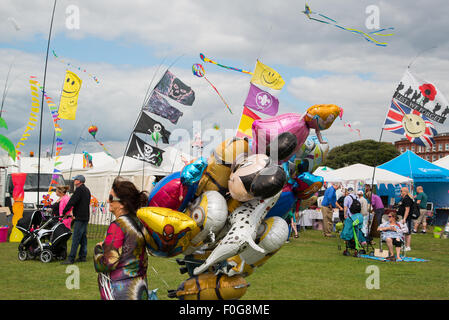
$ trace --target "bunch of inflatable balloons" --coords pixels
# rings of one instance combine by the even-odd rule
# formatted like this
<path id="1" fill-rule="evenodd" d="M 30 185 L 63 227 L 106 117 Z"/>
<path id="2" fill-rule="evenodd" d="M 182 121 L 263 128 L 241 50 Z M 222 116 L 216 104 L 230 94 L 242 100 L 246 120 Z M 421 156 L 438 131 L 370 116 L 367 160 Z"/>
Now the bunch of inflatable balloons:
<path id="1" fill-rule="evenodd" d="M 329 128 L 337 117 L 342 115 L 342 109 L 335 105 L 313 105 L 303 115 L 290 113 L 255 121 L 252 126 L 252 139 L 233 138 L 223 141 L 208 158 L 200 157 L 185 165 L 183 169 L 164 178 L 156 184 L 149 196 L 148 206 L 138 210 L 137 215 L 148 231 L 147 248 L 151 255 L 168 258 L 180 255 L 176 260 L 180 266 L 180 272 L 188 274 L 189 278 L 180 284 L 177 290 L 169 290 L 169 297 L 188 300 L 238 299 L 244 295 L 249 285 L 245 278 L 249 276 L 279 250 L 288 238 L 288 226 L 284 218 L 297 202 L 309 200 L 324 184 L 323 178 L 311 174 L 323 161 L 329 149 L 328 145 L 321 135 L 321 131 Z M 310 129 L 314 129 L 316 134 L 309 136 Z"/>

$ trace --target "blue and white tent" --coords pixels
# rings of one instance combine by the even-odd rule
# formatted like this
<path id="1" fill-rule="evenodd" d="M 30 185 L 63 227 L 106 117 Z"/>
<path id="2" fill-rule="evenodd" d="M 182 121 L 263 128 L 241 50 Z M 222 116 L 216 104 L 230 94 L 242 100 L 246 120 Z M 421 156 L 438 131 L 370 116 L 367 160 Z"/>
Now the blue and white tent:
<path id="1" fill-rule="evenodd" d="M 379 166 L 378 168 L 385 169 L 398 174 L 412 178 L 414 182 L 415 187 L 419 185 L 423 186 L 425 192 L 428 196 L 428 202 L 432 202 L 435 208 L 444 208 L 449 207 L 449 170 L 445 168 L 436 165 L 423 159 L 408 149 L 406 152 L 395 158 Z"/>

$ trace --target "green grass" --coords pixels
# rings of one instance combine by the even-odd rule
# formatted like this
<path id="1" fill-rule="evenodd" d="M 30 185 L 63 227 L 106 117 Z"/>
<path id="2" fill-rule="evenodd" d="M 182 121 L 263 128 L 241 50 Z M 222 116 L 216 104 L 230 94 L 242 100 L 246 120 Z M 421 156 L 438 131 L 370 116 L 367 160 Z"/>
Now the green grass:
<path id="1" fill-rule="evenodd" d="M 380 300 L 413 299 L 428 300 L 449 299 L 449 278 L 447 274 L 449 263 L 449 239 L 435 239 L 430 229 L 428 234 L 420 234 L 412 235 L 412 251 L 408 252 L 409 256 L 431 260 L 427 262 L 380 262 L 372 260 L 343 256 L 337 244 L 345 245 L 340 239 L 324 239 L 320 231 L 308 230 L 300 232 L 300 238 L 294 239 L 287 243 L 270 259 L 250 276 L 245 279 L 251 284 L 242 300 L 341 300 L 366 300 L 373 299 Z M 76 263 L 80 270 L 80 288 L 68 290 L 66 286 L 67 267 L 56 262 L 45 264 L 37 260 L 19 261 L 17 257 L 17 243 L 0 243 L 0 300 L 16 299 L 25 300 L 98 300 L 99 296 L 96 273 L 91 258 L 85 263 Z M 180 274 L 175 258 L 166 259 L 149 256 L 148 283 L 151 289 L 158 288 L 158 299 L 167 299 L 167 289 L 176 289 L 180 283 L 188 278 L 187 274 Z M 367 267 L 373 265 L 379 267 L 380 289 L 366 289 L 366 280 L 372 274 L 366 273 Z M 92 255 L 94 245 L 104 239 L 88 239 L 88 255 Z"/>

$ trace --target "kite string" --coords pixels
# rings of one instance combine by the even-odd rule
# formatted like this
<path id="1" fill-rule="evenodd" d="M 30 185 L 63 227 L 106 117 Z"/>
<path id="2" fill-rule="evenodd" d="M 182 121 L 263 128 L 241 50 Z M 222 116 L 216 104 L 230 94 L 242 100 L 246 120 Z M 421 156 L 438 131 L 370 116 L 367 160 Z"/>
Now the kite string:
<path id="1" fill-rule="evenodd" d="M 257 60 L 260 60 L 260 58 L 262 54 L 263 50 L 264 50 L 266 45 L 269 41 L 271 37 L 272 27 L 272 25 L 270 25 L 270 28 L 268 32 L 268 36 L 266 40 L 264 41 L 258 56 Z"/>
<path id="2" fill-rule="evenodd" d="M 99 83 L 99 82 L 98 78 L 94 75 L 86 71 L 86 69 L 82 68 L 81 67 L 72 65 L 70 62 L 67 62 L 60 58 L 59 57 L 53 49 L 52 52 L 55 59 L 62 63 L 64 63 L 68 66 L 73 66 L 73 67 L 78 69 L 79 71 L 83 71 L 83 72 L 88 74 L 88 76 L 92 78 L 98 85 Z"/>
<path id="3" fill-rule="evenodd" d="M 214 85 L 204 76 L 204 78 L 213 88 L 217 93 L 223 102 L 226 106 L 229 111 L 230 111 L 232 115 L 233 113 L 231 109 L 220 93 L 218 91 Z"/>

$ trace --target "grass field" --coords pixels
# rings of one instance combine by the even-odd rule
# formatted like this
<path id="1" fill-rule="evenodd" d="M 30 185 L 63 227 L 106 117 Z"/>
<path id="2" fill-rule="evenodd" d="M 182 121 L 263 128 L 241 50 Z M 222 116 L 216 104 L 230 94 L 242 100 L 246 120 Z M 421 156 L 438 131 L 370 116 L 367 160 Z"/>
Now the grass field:
<path id="1" fill-rule="evenodd" d="M 242 300 L 369 300 L 409 300 L 413 299 L 426 300 L 444 300 L 449 298 L 449 279 L 448 275 L 449 257 L 449 239 L 434 239 L 431 228 L 428 234 L 420 234 L 412 235 L 412 251 L 408 252 L 408 256 L 431 260 L 427 262 L 384 262 L 345 256 L 338 249 L 338 244 L 344 245 L 340 238 L 324 239 L 320 231 L 310 230 L 301 231 L 300 237 L 287 243 L 264 265 L 245 279 L 251 284 Z M 66 289 L 66 279 L 72 274 L 65 265 L 55 262 L 45 264 L 37 260 L 19 261 L 17 257 L 17 243 L 0 243 L 0 300 L 98 300 L 99 296 L 96 273 L 91 259 L 84 263 L 77 263 L 80 273 L 80 289 Z M 175 258 L 166 259 L 149 256 L 148 278 L 150 289 L 158 288 L 158 299 L 168 300 L 167 289 L 176 289 L 180 283 L 188 278 L 187 274 L 180 274 Z M 366 289 L 367 278 L 373 274 L 368 272 L 367 268 L 374 265 L 378 267 L 380 279 L 380 289 Z M 88 255 L 92 256 L 94 244 L 103 239 L 88 239 L 89 248 Z"/>

